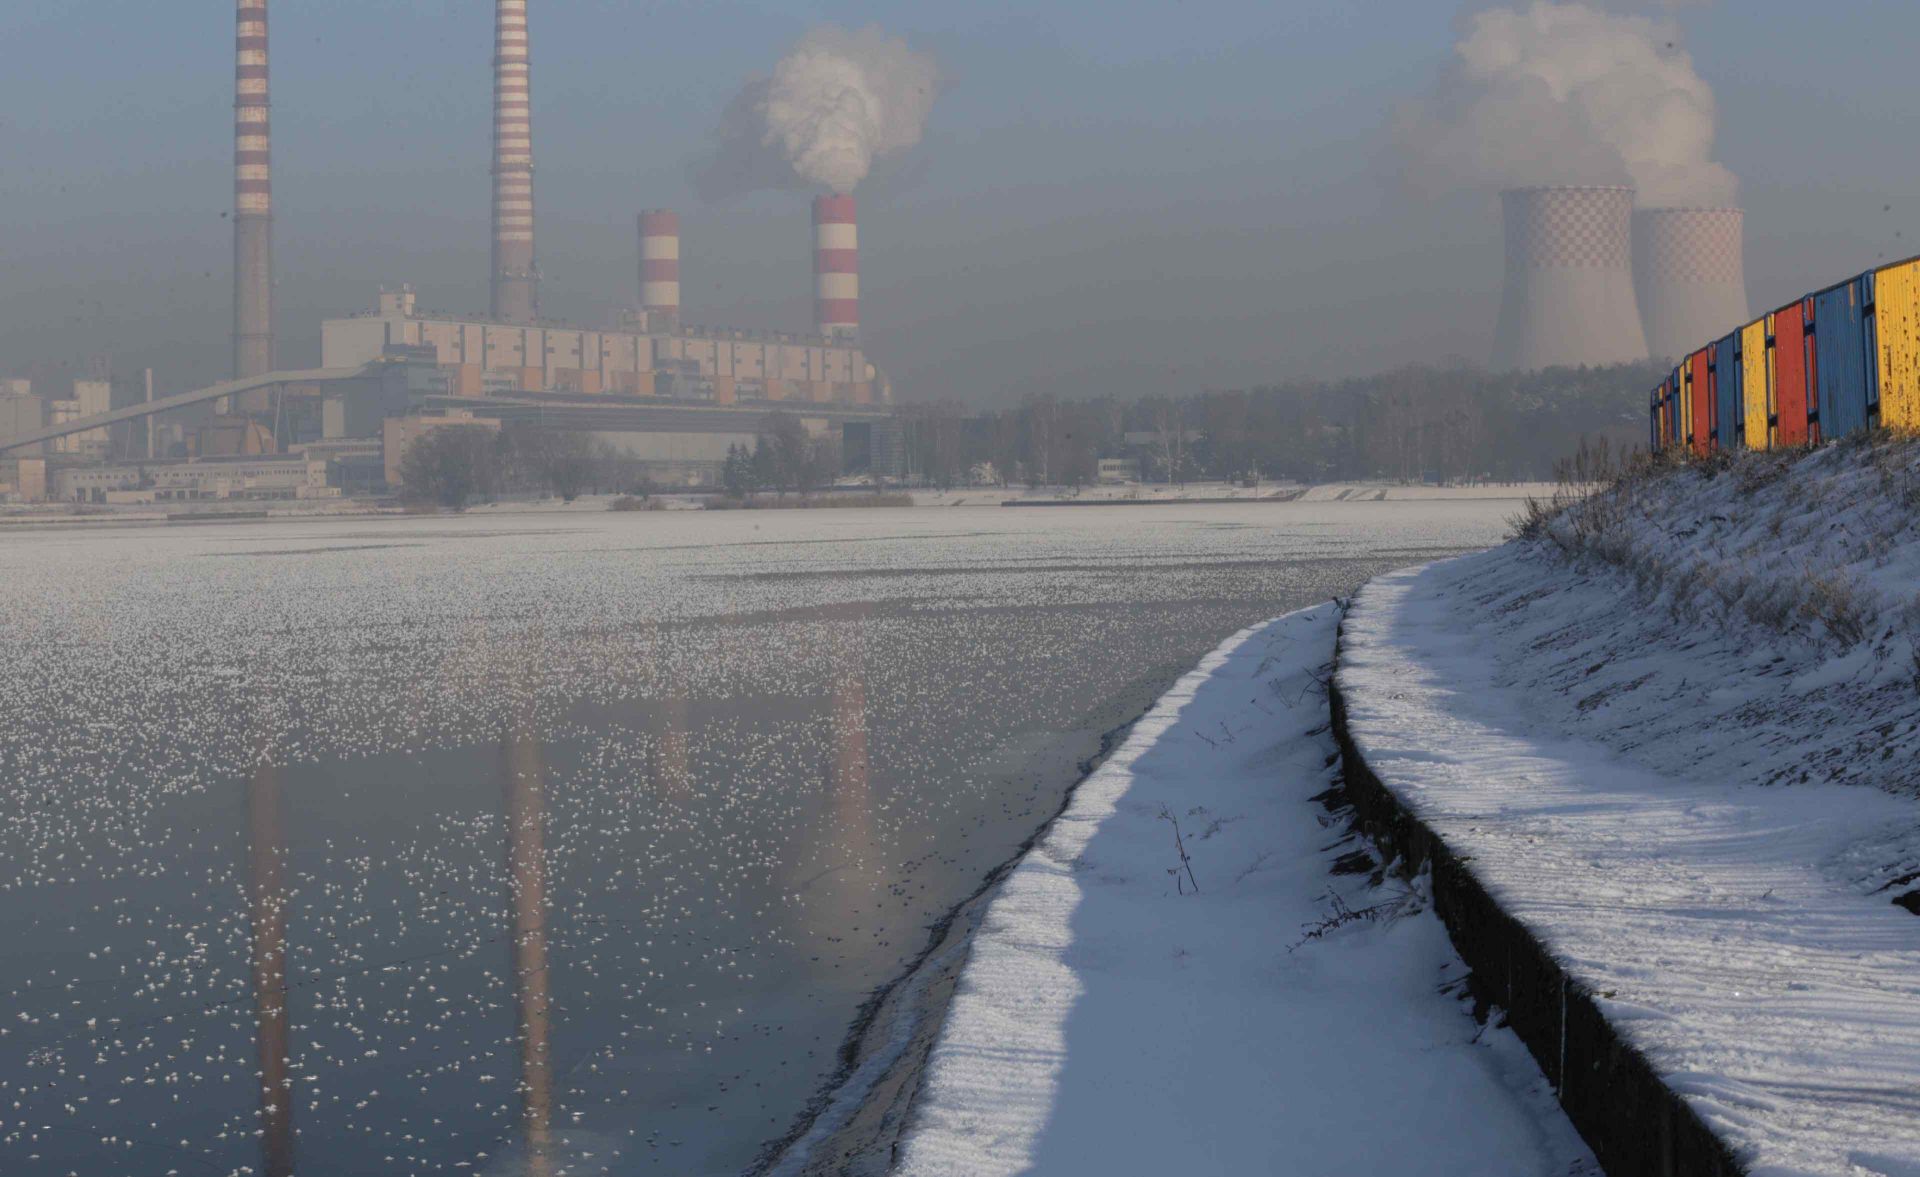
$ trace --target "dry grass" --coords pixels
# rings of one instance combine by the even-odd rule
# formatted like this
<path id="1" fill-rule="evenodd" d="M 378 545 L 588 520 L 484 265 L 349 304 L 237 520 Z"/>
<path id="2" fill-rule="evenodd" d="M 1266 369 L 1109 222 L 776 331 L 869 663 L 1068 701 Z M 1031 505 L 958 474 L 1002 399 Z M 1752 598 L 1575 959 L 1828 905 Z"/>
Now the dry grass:
<path id="1" fill-rule="evenodd" d="M 1576 470 L 1581 475 L 1607 474 L 1601 485 L 1577 483 L 1568 475 L 1548 502 L 1530 500 L 1510 524 L 1514 539 L 1549 544 L 1566 559 L 1596 561 L 1625 571 L 1647 598 L 1662 598 L 1673 617 L 1707 616 L 1740 620 L 1779 634 L 1795 634 L 1848 649 L 1874 637 L 1887 610 L 1878 593 L 1855 577 L 1847 565 L 1863 562 L 1882 568 L 1901 546 L 1913 542 L 1912 530 L 1920 513 L 1920 439 L 1878 432 L 1831 446 L 1829 464 L 1798 477 L 1795 472 L 1818 451 L 1805 449 L 1694 456 L 1677 451 L 1622 456 L 1607 470 L 1590 461 Z M 1732 479 L 1736 499 L 1767 512 L 1762 548 L 1729 553 L 1694 539 L 1696 524 L 1671 533 L 1674 505 L 1691 492 L 1676 479 Z M 1864 466 L 1888 509 L 1872 513 L 1869 531 L 1835 530 L 1831 518 L 1859 492 L 1859 478 L 1844 484 L 1839 479 Z M 1765 558 L 1786 544 L 1820 551 L 1820 565 L 1789 574 Z"/>

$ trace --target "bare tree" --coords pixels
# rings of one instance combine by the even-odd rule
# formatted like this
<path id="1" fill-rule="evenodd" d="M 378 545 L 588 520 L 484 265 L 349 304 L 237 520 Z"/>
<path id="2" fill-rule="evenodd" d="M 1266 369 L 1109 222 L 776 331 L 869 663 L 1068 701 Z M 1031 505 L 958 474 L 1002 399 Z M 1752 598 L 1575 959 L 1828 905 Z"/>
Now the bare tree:
<path id="1" fill-rule="evenodd" d="M 811 483 L 814 457 L 812 441 L 800 419 L 789 411 L 773 411 L 762 417 L 756 447 L 756 457 L 764 453 L 767 474 L 771 483 L 782 497 L 790 489 L 805 491 L 805 483 Z"/>
<path id="2" fill-rule="evenodd" d="M 416 439 L 401 456 L 400 473 L 403 496 L 415 501 L 432 502 L 458 511 L 474 496 L 491 496 L 496 490 L 497 474 L 495 439 L 491 431 L 475 426 L 441 426 Z"/>

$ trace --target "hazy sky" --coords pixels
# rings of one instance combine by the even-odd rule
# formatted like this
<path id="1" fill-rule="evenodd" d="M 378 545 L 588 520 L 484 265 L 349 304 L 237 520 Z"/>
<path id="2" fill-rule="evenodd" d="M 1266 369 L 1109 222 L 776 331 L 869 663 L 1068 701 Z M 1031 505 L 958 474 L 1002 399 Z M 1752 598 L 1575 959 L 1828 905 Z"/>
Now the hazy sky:
<path id="1" fill-rule="evenodd" d="M 1465 6 L 1441 0 L 1173 3 L 1106 2 L 777 4 L 533 0 L 532 8 L 540 264 L 546 313 L 598 325 L 635 297 L 634 212 L 659 205 L 682 212 L 684 308 L 688 321 L 802 329 L 810 322 L 810 231 L 804 194 L 765 193 L 714 208 L 698 203 L 688 174 L 729 96 L 813 24 L 877 25 L 938 56 L 948 80 L 921 145 L 861 186 L 864 323 L 869 348 L 905 396 L 999 400 L 1032 391 L 1140 393 L 1369 372 L 1416 358 L 1486 358 L 1502 267 L 1496 199 L 1482 194 L 1416 201 L 1398 185 L 1388 126 L 1396 104 L 1419 98 L 1448 57 Z M 96 354 L 156 366 L 169 390 L 224 376 L 229 325 L 232 5 L 224 0 L 7 0 L 0 24 L 0 373 L 46 373 Z M 278 321 L 284 365 L 317 361 L 319 319 L 369 306 L 380 282 L 413 281 L 428 308 L 474 312 L 487 304 L 491 5 L 484 0 L 279 0 L 273 12 Z M 1684 41 L 1720 101 L 1719 157 L 1739 175 L 1748 216 L 1748 278 L 1756 305 L 1782 300 L 1890 256 L 1920 251 L 1920 152 L 1913 151 L 1911 49 L 1920 39 L 1920 6 L 1905 0 L 1726 0 L 1677 10 Z"/>

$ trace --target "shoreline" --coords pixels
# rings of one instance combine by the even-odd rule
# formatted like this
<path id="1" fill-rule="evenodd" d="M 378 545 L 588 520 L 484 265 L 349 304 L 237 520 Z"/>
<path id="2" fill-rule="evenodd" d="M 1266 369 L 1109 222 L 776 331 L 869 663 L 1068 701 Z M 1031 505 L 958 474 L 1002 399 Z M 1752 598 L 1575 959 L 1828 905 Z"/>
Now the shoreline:
<path id="1" fill-rule="evenodd" d="M 910 1119 L 930 1052 L 945 1022 L 948 1008 L 981 919 L 997 888 L 1068 810 L 1080 788 L 1120 745 L 1162 692 L 1155 692 L 1131 717 L 1101 733 L 1099 750 L 1078 764 L 1078 776 L 1066 787 L 1056 810 L 1004 860 L 992 868 L 975 889 L 929 927 L 928 944 L 900 974 L 873 991 L 860 1008 L 838 1050 L 841 1065 L 782 1136 L 768 1142 L 744 1173 L 748 1177 L 882 1177 L 893 1167 L 894 1149 Z"/>

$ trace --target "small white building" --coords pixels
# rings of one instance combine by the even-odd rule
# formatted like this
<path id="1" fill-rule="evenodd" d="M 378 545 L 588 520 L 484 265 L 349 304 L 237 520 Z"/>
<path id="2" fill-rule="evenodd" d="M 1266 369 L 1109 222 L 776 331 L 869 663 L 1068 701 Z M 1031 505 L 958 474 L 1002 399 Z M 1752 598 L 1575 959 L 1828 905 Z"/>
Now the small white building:
<path id="1" fill-rule="evenodd" d="M 168 502 L 222 499 L 311 499 L 337 497 L 341 491 L 329 483 L 326 459 L 303 456 L 245 455 L 148 464 L 61 468 L 51 474 L 52 498 L 72 502 Z"/>

